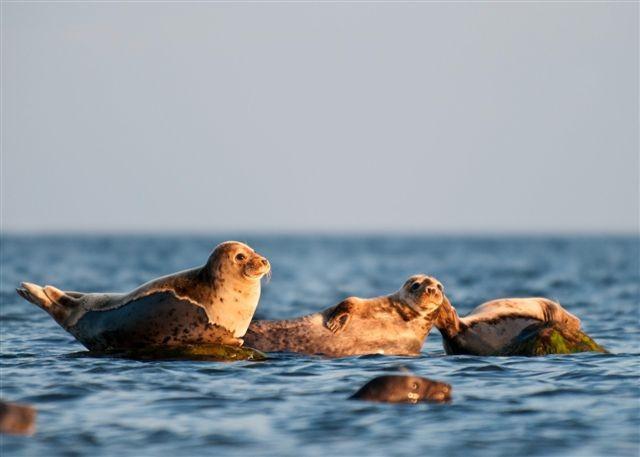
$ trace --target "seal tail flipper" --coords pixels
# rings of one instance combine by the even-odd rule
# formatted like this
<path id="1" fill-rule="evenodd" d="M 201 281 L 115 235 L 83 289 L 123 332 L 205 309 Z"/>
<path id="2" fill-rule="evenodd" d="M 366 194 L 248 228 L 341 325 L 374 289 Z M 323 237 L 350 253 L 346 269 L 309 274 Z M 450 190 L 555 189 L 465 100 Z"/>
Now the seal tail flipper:
<path id="1" fill-rule="evenodd" d="M 38 285 L 26 282 L 21 283 L 21 288 L 16 289 L 17 293 L 22 297 L 28 301 L 38 306 L 47 311 L 52 306 L 52 302 L 49 298 L 44 292 L 44 289 Z"/>
<path id="2" fill-rule="evenodd" d="M 78 300 L 68 295 L 62 291 L 52 286 L 45 286 L 44 288 L 35 284 L 23 282 L 21 288 L 15 289 L 20 296 L 44 310 L 53 317 L 56 322 L 63 326 L 67 319 L 78 306 Z"/>

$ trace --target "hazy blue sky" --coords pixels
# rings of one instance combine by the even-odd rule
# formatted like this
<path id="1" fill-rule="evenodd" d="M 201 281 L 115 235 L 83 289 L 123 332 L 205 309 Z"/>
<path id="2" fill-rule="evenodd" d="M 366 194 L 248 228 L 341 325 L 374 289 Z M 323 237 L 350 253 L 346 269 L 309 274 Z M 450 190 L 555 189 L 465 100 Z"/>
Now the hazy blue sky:
<path id="1" fill-rule="evenodd" d="M 638 3 L 416 3 L 244 4 L 174 3 L 3 3 L 2 8 L 2 223 L 5 231 L 97 230 L 192 231 L 251 231 L 572 232 L 636 232 L 639 218 L 638 103 Z"/>

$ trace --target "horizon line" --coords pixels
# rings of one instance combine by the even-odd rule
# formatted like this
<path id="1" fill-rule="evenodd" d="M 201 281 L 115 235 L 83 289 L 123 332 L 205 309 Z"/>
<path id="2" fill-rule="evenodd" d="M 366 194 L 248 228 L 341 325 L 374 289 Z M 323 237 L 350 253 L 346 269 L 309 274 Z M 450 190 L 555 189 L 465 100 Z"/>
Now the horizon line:
<path id="1" fill-rule="evenodd" d="M 0 229 L 0 236 L 20 237 L 55 236 L 147 236 L 154 237 L 191 236 L 195 237 L 214 236 L 229 236 L 233 234 L 248 236 L 299 237 L 350 237 L 357 236 L 380 237 L 400 236 L 415 237 L 560 237 L 601 237 L 605 236 L 622 237 L 640 237 L 640 229 L 632 230 L 510 230 L 503 231 L 497 230 L 474 230 L 470 231 L 460 230 L 403 230 L 399 229 L 363 230 L 346 229 L 340 230 L 299 230 L 291 229 L 283 230 L 263 229 L 259 230 L 243 229 L 195 229 L 189 230 L 181 229 L 155 230 L 153 229 L 114 229 L 104 230 L 88 229 L 84 230 L 70 229 L 44 229 L 8 230 Z"/>

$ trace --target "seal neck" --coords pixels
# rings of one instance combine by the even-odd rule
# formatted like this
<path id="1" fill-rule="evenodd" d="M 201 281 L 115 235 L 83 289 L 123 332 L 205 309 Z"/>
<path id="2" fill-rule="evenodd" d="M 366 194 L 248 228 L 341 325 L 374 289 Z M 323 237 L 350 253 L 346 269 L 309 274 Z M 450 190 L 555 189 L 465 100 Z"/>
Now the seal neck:
<path id="1" fill-rule="evenodd" d="M 438 314 L 435 321 L 435 325 L 441 333 L 443 337 L 450 339 L 456 336 L 461 330 L 463 325 L 461 322 L 455 309 L 451 304 L 448 298 L 444 297 L 443 302 L 438 311 Z"/>
<path id="2" fill-rule="evenodd" d="M 427 313 L 422 309 L 405 301 L 401 297 L 399 292 L 396 292 L 388 297 L 389 302 L 395 307 L 403 318 L 412 328 L 419 340 L 423 341 L 433 326 L 437 317 L 438 317 L 439 310 Z"/>

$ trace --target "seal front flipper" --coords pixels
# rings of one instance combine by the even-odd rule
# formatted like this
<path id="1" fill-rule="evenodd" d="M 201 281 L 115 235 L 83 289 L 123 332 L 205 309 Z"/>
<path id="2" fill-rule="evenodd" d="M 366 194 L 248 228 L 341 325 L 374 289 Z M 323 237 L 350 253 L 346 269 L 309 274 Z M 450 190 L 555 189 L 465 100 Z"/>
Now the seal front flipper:
<path id="1" fill-rule="evenodd" d="M 349 298 L 335 306 L 329 313 L 326 320 L 326 327 L 335 334 L 346 329 L 347 326 L 351 317 L 355 304 L 353 299 Z"/>

